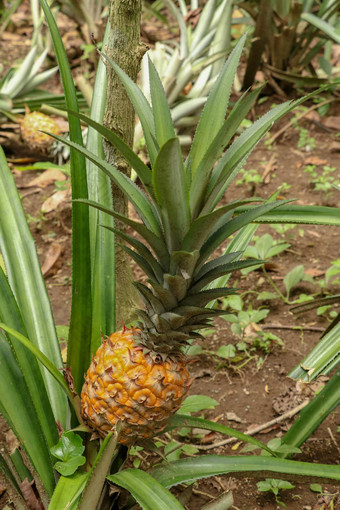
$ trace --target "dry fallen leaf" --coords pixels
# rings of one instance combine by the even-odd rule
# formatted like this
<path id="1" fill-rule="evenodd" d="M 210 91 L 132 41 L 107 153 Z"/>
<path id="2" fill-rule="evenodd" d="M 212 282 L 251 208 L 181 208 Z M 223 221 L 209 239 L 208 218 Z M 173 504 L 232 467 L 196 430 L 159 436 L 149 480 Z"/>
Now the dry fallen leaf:
<path id="1" fill-rule="evenodd" d="M 19 449 L 20 445 L 20 444 L 17 438 L 14 433 L 10 430 L 5 434 L 6 440 L 6 445 L 10 454 L 13 454 L 16 449 Z"/>
<path id="2" fill-rule="evenodd" d="M 231 421 L 237 422 L 238 423 L 244 423 L 246 422 L 239 417 L 233 412 L 227 412 L 226 414 L 226 418 Z"/>
<path id="3" fill-rule="evenodd" d="M 54 183 L 56 181 L 62 181 L 66 180 L 66 175 L 61 171 L 56 168 L 49 168 L 41 174 L 28 183 L 25 187 L 39 187 L 44 188 L 49 185 Z"/>
<path id="4" fill-rule="evenodd" d="M 56 242 L 52 242 L 45 256 L 45 259 L 41 269 L 44 276 L 46 276 L 50 271 L 58 260 L 62 253 L 62 246 L 58 243 Z"/>
<path id="5" fill-rule="evenodd" d="M 319 270 L 315 268 L 307 268 L 305 271 L 305 273 L 313 277 L 323 276 L 325 273 L 325 271 Z"/>
<path id="6" fill-rule="evenodd" d="M 323 125 L 331 129 L 333 129 L 337 131 L 340 131 L 340 116 L 329 116 L 323 121 Z"/>
<path id="7" fill-rule="evenodd" d="M 309 156 L 311 157 L 307 157 L 304 161 L 305 166 L 306 165 L 310 164 L 311 165 L 322 166 L 320 165 L 325 165 L 329 162 L 327 160 L 321 159 L 317 156 Z"/>
<path id="8" fill-rule="evenodd" d="M 70 189 L 62 190 L 58 191 L 48 198 L 42 205 L 41 209 L 43 213 L 47 213 L 55 210 L 64 202 L 70 201 L 69 200 L 71 196 L 71 189 L 69 188 Z"/>

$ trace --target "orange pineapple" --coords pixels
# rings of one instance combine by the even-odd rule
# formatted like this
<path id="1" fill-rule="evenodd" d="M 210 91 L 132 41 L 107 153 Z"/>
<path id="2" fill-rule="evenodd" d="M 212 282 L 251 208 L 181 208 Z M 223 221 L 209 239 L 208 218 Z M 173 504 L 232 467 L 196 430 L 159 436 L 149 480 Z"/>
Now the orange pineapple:
<path id="1" fill-rule="evenodd" d="M 137 439 L 146 439 L 159 432 L 165 427 L 169 416 L 177 410 L 189 386 L 189 375 L 185 362 L 185 357 L 180 355 L 174 356 L 169 355 L 163 358 L 151 351 L 143 352 L 143 347 L 138 344 L 139 329 L 125 329 L 121 332 L 115 333 L 106 339 L 97 351 L 86 376 L 81 396 L 82 402 L 82 413 L 89 426 L 98 431 L 101 436 L 112 429 L 119 419 L 123 420 L 123 426 L 119 442 L 129 445 Z"/>

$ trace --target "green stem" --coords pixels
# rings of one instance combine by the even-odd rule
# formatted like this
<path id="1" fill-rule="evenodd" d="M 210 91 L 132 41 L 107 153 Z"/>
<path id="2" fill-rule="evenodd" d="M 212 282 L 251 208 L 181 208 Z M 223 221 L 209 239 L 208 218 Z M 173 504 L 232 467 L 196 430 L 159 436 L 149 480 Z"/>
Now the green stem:
<path id="1" fill-rule="evenodd" d="M 286 304 L 290 304 L 289 301 L 282 293 L 272 279 L 271 279 L 266 270 L 263 266 L 262 269 L 262 270 L 265 277 L 268 282 L 273 288 L 278 295 L 283 301 Z"/>

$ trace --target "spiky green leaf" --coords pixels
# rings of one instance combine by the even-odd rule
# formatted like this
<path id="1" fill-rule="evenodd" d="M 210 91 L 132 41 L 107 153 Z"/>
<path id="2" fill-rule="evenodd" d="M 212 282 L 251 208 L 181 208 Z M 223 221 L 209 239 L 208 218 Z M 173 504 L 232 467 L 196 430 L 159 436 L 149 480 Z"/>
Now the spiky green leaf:
<path id="1" fill-rule="evenodd" d="M 180 250 L 181 243 L 188 229 L 190 222 L 190 216 L 188 194 L 188 189 L 179 141 L 176 137 L 165 143 L 160 150 L 154 165 L 152 174 L 154 191 L 161 213 L 164 230 L 169 251 Z"/>

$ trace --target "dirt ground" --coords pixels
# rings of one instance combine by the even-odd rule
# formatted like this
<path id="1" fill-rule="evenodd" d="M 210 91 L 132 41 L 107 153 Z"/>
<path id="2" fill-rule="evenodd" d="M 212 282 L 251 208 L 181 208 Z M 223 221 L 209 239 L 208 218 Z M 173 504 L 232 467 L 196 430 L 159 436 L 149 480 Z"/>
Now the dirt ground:
<path id="1" fill-rule="evenodd" d="M 204 412 L 204 416 L 244 432 L 253 427 L 263 425 L 262 431 L 255 436 L 263 442 L 282 436 L 296 417 L 281 420 L 280 416 L 294 409 L 320 389 L 325 378 L 310 387 L 297 383 L 288 377 L 288 373 L 297 365 L 318 341 L 322 332 L 329 323 L 329 319 L 313 310 L 296 315 L 292 313 L 291 307 L 278 297 L 269 301 L 260 301 L 256 299 L 259 292 L 274 291 L 260 269 L 244 275 L 238 272 L 230 279 L 230 284 L 240 288 L 245 310 L 249 307 L 270 309 L 267 317 L 256 326 L 263 331 L 277 335 L 283 343 L 272 342 L 265 352 L 261 346 L 253 350 L 252 335 L 254 330 L 245 332 L 245 339 L 249 355 L 240 353 L 239 361 L 224 360 L 216 355 L 217 349 L 227 344 L 237 345 L 240 339 L 231 331 L 230 323 L 222 318 L 217 319 L 213 329 L 200 344 L 204 352 L 195 356 L 196 360 L 191 369 L 194 380 L 190 390 L 191 395 L 206 395 L 219 402 L 215 409 Z M 305 167 L 312 164 L 320 175 L 324 172 L 324 166 L 337 169 L 331 174 L 339 180 L 340 156 L 337 130 L 325 121 L 331 117 L 340 121 L 340 104 L 333 102 L 327 116 L 320 119 L 311 115 L 298 122 L 314 141 L 309 146 L 299 147 L 300 131 L 290 125 L 271 147 L 262 142 L 248 160 L 246 168 L 255 170 L 265 179 L 255 187 L 244 182 L 240 185 L 233 184 L 225 199 L 255 195 L 264 198 L 270 196 L 282 183 L 286 183 L 279 195 L 285 198 L 294 198 L 298 204 L 328 205 L 340 206 L 340 194 L 335 190 L 328 192 L 315 190 L 309 173 L 304 172 Z M 69 199 L 64 200 L 50 212 L 41 214 L 41 205 L 57 191 L 56 183 L 32 186 L 32 180 L 38 176 L 37 172 L 14 172 L 17 184 L 45 273 L 45 279 L 57 325 L 67 325 L 69 320 L 71 291 L 71 211 Z M 186 507 L 190 510 L 198 510 L 228 489 L 232 491 L 234 500 L 233 510 L 282 509 L 281 503 L 291 510 L 329 510 L 340 508 L 340 490 L 336 484 L 321 482 L 322 494 L 315 493 L 310 488 L 310 481 L 288 477 L 294 488 L 280 491 L 277 502 L 273 494 L 259 492 L 256 483 L 264 478 L 252 476 L 246 478 L 219 476 L 197 482 L 191 491 L 191 497 Z M 269 232 L 275 240 L 288 242 L 290 246 L 282 253 L 271 260 L 268 266 L 268 274 L 280 290 L 284 292 L 283 276 L 300 263 L 316 283 L 302 282 L 292 289 L 291 301 L 301 294 L 321 295 L 319 284 L 332 262 L 339 259 L 339 230 L 335 227 L 304 225 L 281 233 L 269 226 L 260 226 L 256 235 L 261 236 Z M 292 457 L 298 460 L 329 464 L 340 464 L 340 409 L 336 409 L 301 448 L 302 452 Z M 211 433 L 198 442 L 193 438 L 183 439 L 202 449 L 200 454 L 214 454 L 237 455 L 244 445 L 234 442 L 220 446 L 221 436 Z M 255 116 L 278 100 L 275 96 L 251 114 Z M 340 292 L 340 285 L 330 284 L 323 293 L 335 294 Z M 21 154 L 7 153 L 13 166 Z M 141 452 L 143 467 L 149 467 L 149 457 Z M 0 510 L 7 502 L 5 490 L 0 499 Z M 286 125 L 287 118 L 272 130 L 272 134 Z M 335 304 L 332 310 L 340 310 Z M 276 419 L 276 423 L 266 424 Z"/>

